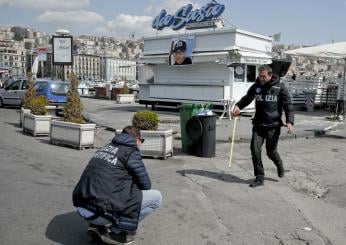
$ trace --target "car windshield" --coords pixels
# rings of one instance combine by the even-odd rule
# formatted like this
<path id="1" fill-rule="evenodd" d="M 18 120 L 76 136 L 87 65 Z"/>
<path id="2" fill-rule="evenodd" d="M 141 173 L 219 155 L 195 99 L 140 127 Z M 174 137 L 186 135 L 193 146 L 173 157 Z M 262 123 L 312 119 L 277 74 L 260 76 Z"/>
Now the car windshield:
<path id="1" fill-rule="evenodd" d="M 68 91 L 69 87 L 69 84 L 65 83 L 52 83 L 51 88 L 51 93 L 55 95 L 66 95 Z"/>

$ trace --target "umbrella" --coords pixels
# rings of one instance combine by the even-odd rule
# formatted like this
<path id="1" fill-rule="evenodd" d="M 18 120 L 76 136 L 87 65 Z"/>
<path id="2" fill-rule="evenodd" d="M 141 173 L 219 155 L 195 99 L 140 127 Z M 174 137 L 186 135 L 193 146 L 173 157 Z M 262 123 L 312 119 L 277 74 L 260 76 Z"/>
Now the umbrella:
<path id="1" fill-rule="evenodd" d="M 296 56 L 304 56 L 320 58 L 331 58 L 342 59 L 346 59 L 346 42 L 337 42 L 339 43 L 334 43 L 315 46 L 311 47 L 301 48 L 285 51 L 286 54 Z"/>
<path id="2" fill-rule="evenodd" d="M 316 58 L 326 58 L 343 59 L 345 62 L 344 68 L 343 85 L 342 102 L 343 100 L 343 118 L 345 121 L 345 96 L 346 90 L 345 92 L 346 78 L 345 79 L 346 71 L 346 42 L 336 42 L 338 43 L 334 43 L 321 45 L 310 47 L 296 49 L 285 51 L 284 53 L 288 55 L 297 56 L 311 57 Z"/>

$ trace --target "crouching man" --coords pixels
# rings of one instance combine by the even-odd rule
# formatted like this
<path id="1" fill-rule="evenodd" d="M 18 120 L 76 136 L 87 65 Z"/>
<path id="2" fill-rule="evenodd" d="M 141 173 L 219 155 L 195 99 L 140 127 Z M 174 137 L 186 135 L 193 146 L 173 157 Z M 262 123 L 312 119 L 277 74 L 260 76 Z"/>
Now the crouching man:
<path id="1" fill-rule="evenodd" d="M 161 205 L 162 197 L 160 192 L 156 190 L 151 190 L 151 182 L 141 157 L 139 146 L 145 141 L 141 137 L 141 133 L 138 128 L 131 126 L 126 126 L 121 133 L 113 138 L 111 143 L 96 152 L 89 162 L 73 192 L 73 203 L 80 215 L 90 223 L 88 232 L 91 236 L 108 244 L 131 244 L 134 240 L 134 235 L 138 225 L 138 222 L 151 213 Z"/>

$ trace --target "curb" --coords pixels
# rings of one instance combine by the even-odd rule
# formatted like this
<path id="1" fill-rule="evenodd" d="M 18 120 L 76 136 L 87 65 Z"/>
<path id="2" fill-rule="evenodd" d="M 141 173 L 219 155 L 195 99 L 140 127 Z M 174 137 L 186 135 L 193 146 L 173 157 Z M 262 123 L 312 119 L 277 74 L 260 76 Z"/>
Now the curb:
<path id="1" fill-rule="evenodd" d="M 345 127 L 345 123 L 343 122 L 336 122 L 334 124 L 323 129 L 318 130 L 308 131 L 299 135 L 295 134 L 280 136 L 280 140 L 288 140 L 306 138 L 306 139 L 311 138 L 316 138 L 325 136 L 328 132 L 330 132 L 334 130 L 340 129 Z M 95 128 L 102 128 L 108 131 L 115 132 L 116 132 L 116 129 L 103 125 L 92 120 L 87 112 L 84 112 L 83 115 L 84 119 L 89 122 L 94 123 L 98 126 Z M 237 143 L 250 143 L 251 141 L 251 137 L 247 138 L 243 138 L 235 139 L 236 144 Z M 231 142 L 231 138 L 227 139 L 229 140 L 223 139 L 216 140 L 216 143 L 229 143 Z M 179 140 L 181 139 L 181 135 L 176 131 L 173 132 L 174 138 L 174 139 Z"/>
<path id="2" fill-rule="evenodd" d="M 98 129 L 102 128 L 108 131 L 116 132 L 116 129 L 103 125 L 100 124 L 95 121 L 94 121 L 91 119 L 90 118 L 88 115 L 90 115 L 86 112 L 83 112 L 83 116 L 84 120 L 88 121 L 88 122 L 96 124 L 96 128 L 100 128 Z"/>
<path id="3" fill-rule="evenodd" d="M 83 112 L 83 116 L 84 120 L 97 125 L 96 128 L 101 128 L 107 130 L 107 131 L 116 132 L 117 129 L 103 125 L 91 119 L 88 113 L 87 112 Z M 160 122 L 163 123 L 172 123 L 173 120 L 167 119 L 163 119 L 167 121 L 164 122 Z M 173 135 L 176 135 L 178 132 L 177 131 L 173 131 Z M 175 139 L 178 137 L 174 137 Z"/>

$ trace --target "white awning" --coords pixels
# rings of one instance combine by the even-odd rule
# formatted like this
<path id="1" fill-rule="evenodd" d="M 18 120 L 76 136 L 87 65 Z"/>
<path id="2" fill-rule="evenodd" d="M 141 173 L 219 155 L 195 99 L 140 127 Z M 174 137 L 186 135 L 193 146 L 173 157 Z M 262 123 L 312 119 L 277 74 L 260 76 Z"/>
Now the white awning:
<path id="1" fill-rule="evenodd" d="M 290 50 L 283 52 L 286 54 L 296 56 L 316 57 L 317 58 L 328 58 L 345 59 L 346 57 L 346 42 L 337 42 L 339 43 L 334 43 L 315 46 L 309 47 Z"/>

